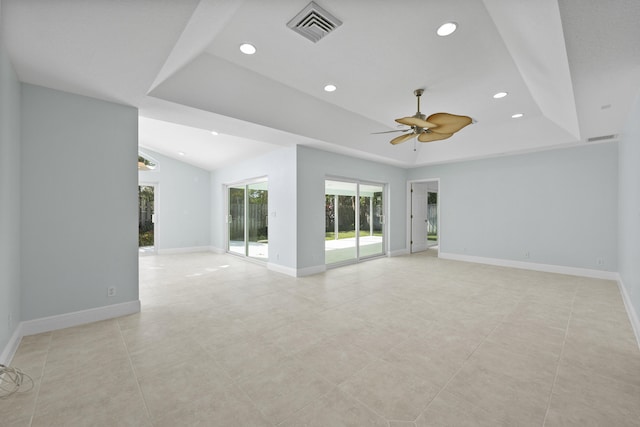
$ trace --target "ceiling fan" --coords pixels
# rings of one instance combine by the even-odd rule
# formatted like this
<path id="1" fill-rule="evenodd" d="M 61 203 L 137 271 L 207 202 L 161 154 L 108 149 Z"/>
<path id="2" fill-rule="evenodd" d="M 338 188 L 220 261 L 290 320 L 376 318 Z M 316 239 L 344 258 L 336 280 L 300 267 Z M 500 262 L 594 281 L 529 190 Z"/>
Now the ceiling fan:
<path id="1" fill-rule="evenodd" d="M 394 145 L 399 144 L 417 136 L 418 141 L 423 142 L 429 142 L 446 139 L 466 126 L 474 122 L 473 119 L 467 116 L 463 116 L 446 113 L 436 113 L 427 117 L 420 112 L 420 98 L 425 89 L 417 89 L 413 92 L 417 98 L 417 113 L 413 116 L 396 119 L 396 122 L 411 127 L 407 129 L 382 132 L 376 132 L 378 133 L 405 132 L 411 131 L 411 133 L 402 135 L 391 140 L 390 143 Z"/>

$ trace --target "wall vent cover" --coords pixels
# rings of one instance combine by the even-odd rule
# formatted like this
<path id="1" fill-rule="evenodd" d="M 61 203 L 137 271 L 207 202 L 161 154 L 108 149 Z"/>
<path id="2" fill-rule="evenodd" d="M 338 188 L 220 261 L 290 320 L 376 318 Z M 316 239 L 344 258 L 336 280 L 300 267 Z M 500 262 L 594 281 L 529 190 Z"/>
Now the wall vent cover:
<path id="1" fill-rule="evenodd" d="M 328 12 L 312 1 L 299 13 L 287 23 L 288 27 L 315 43 L 340 26 L 342 22 Z"/>
<path id="2" fill-rule="evenodd" d="M 587 142 L 595 142 L 611 140 L 616 139 L 618 135 L 614 134 L 610 135 L 607 135 L 595 137 L 591 137 L 587 139 Z"/>

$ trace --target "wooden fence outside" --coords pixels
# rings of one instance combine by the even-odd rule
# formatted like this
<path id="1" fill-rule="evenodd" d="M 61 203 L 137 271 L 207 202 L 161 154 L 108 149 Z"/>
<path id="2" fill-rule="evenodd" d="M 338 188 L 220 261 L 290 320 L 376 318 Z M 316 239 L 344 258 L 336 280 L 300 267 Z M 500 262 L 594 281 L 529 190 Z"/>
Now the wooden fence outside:
<path id="1" fill-rule="evenodd" d="M 268 236 L 268 206 L 265 204 L 248 204 L 247 223 L 249 234 L 249 241 L 267 240 Z M 229 224 L 229 232 L 230 240 L 244 240 L 245 219 L 244 216 L 244 203 L 239 203 L 230 205 L 231 222 Z"/>

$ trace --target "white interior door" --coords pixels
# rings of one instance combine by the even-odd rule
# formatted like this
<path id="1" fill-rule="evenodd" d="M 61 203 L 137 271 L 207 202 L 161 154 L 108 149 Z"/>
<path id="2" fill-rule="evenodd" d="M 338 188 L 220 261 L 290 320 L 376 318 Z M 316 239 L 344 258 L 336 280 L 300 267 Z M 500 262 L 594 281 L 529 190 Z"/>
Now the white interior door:
<path id="1" fill-rule="evenodd" d="M 411 200 L 411 252 L 413 253 L 423 251 L 428 248 L 428 222 L 427 199 L 428 186 L 427 183 L 412 183 Z"/>

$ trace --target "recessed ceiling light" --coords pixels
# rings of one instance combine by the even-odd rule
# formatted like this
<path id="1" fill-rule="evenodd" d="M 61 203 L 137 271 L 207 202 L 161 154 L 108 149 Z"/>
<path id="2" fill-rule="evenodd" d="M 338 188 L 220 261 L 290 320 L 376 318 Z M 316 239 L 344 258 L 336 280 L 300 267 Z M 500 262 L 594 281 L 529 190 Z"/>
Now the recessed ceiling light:
<path id="1" fill-rule="evenodd" d="M 240 51 L 245 54 L 250 55 L 256 53 L 256 49 L 254 45 L 247 43 L 243 43 L 245 44 L 240 45 Z"/>
<path id="2" fill-rule="evenodd" d="M 518 113 L 514 114 L 510 117 L 515 118 L 520 118 L 524 116 L 524 114 L 522 113 Z"/>
<path id="3" fill-rule="evenodd" d="M 437 29 L 437 34 L 440 36 L 447 36 L 451 34 L 456 31 L 458 25 L 454 22 L 448 22 L 443 24 Z"/>
<path id="4" fill-rule="evenodd" d="M 211 134 L 215 136 L 219 135 L 219 133 L 217 131 L 213 130 L 212 129 Z"/>
<path id="5" fill-rule="evenodd" d="M 495 94 L 494 93 L 493 98 L 498 99 L 502 98 L 508 95 L 508 93 L 506 92 L 499 92 Z"/>
<path id="6" fill-rule="evenodd" d="M 336 90 L 338 88 L 335 85 L 331 84 L 327 84 L 324 88 L 325 91 L 328 92 L 332 92 Z"/>
<path id="7" fill-rule="evenodd" d="M 183 156 L 185 156 L 185 153 L 183 152 L 178 152 L 178 155 Z"/>

